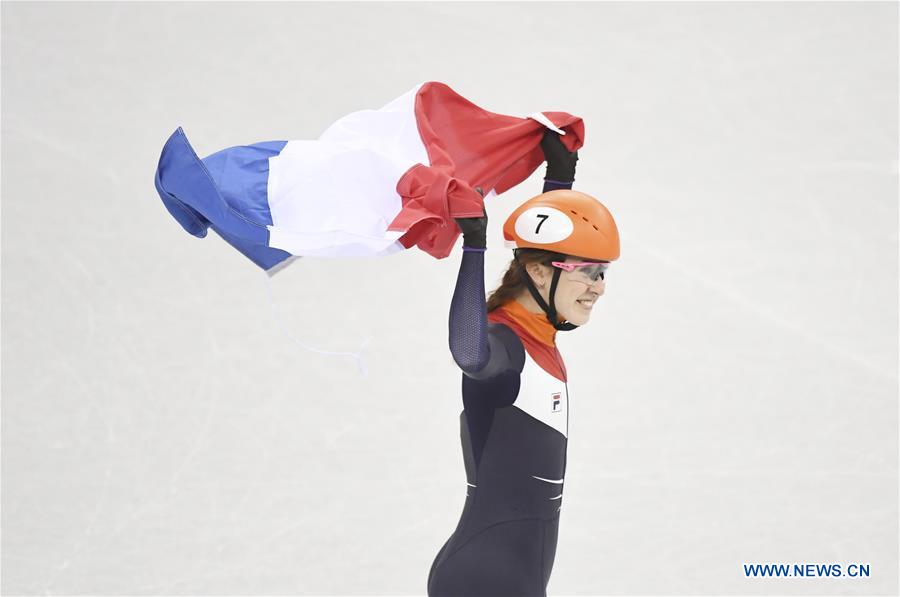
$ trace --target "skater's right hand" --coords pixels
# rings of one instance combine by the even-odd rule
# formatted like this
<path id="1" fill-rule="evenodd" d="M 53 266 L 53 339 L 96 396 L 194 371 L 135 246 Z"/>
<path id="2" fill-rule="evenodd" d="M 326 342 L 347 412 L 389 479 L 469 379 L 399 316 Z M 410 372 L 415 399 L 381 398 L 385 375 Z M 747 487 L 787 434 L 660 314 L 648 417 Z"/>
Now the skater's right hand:
<path id="1" fill-rule="evenodd" d="M 477 218 L 454 218 L 463 235 L 463 246 L 471 248 L 486 249 L 486 237 L 488 220 L 485 209 L 482 216 Z M 483 198 L 485 192 L 479 187 L 474 188 Z"/>

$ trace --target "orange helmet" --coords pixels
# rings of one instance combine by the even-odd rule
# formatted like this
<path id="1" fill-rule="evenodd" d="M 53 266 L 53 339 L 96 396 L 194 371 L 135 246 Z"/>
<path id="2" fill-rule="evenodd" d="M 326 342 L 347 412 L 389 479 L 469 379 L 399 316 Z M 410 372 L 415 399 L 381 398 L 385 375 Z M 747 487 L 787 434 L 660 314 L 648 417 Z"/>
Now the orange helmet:
<path id="1" fill-rule="evenodd" d="M 541 249 L 599 261 L 614 261 L 619 257 L 620 251 L 619 235 L 614 219 L 605 206 L 592 196 L 575 190 L 560 189 L 543 193 L 526 201 L 510 214 L 503 227 L 503 233 L 507 246 L 511 248 L 530 248 Z"/>

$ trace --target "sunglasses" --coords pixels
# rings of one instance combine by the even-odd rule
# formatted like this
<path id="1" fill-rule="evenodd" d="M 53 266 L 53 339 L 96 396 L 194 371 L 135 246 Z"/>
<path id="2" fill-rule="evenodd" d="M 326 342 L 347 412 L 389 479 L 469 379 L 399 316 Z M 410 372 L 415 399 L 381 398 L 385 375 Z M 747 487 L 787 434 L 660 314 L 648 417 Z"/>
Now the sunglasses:
<path id="1" fill-rule="evenodd" d="M 573 279 L 580 282 L 590 285 L 595 283 L 599 280 L 605 280 L 605 272 L 608 267 L 609 263 L 605 262 L 600 263 L 596 262 L 564 262 L 554 261 L 550 263 L 555 267 L 562 269 L 573 274 Z"/>

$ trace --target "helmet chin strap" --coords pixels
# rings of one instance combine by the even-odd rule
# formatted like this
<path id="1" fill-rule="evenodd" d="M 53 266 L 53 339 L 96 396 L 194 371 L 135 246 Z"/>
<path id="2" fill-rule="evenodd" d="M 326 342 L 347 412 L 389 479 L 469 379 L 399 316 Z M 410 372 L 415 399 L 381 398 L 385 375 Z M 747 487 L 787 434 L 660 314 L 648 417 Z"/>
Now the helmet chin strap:
<path id="1" fill-rule="evenodd" d="M 550 304 L 548 305 L 532 282 L 531 277 L 525 274 L 526 285 L 532 296 L 545 313 L 548 319 L 555 329 L 562 331 L 570 331 L 578 327 L 578 326 L 569 322 L 563 322 L 561 323 L 557 321 L 557 313 L 555 305 L 555 293 L 561 273 L 560 269 L 554 268 L 554 272 L 549 292 Z"/>

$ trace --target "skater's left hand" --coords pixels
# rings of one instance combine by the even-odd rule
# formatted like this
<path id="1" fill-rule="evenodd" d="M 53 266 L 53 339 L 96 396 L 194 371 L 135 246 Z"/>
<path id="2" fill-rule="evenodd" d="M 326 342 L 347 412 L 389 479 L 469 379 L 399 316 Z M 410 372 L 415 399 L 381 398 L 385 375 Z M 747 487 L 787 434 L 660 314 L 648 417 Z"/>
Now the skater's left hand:
<path id="1" fill-rule="evenodd" d="M 574 181 L 575 177 L 576 163 L 578 159 L 578 155 L 577 151 L 570 153 L 562 142 L 558 133 L 547 128 L 542 139 L 541 145 L 547 164 L 547 171 L 546 178 L 564 182 Z"/>

